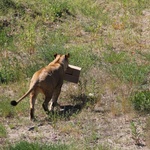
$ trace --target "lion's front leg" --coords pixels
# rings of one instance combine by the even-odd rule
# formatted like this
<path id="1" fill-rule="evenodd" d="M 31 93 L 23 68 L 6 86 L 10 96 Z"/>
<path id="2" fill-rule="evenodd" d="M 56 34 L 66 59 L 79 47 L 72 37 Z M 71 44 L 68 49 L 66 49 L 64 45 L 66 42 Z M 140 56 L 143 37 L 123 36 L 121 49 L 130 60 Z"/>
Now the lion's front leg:
<path id="1" fill-rule="evenodd" d="M 60 106 L 57 102 L 59 96 L 61 91 L 61 88 L 58 88 L 58 89 L 54 91 L 51 102 L 50 103 L 49 109 L 50 111 L 54 111 L 54 107 L 57 106 L 59 106 L 60 108 Z"/>
<path id="2" fill-rule="evenodd" d="M 43 104 L 42 105 L 44 110 L 47 112 L 49 111 L 48 106 L 50 99 L 51 101 L 52 96 L 51 95 L 47 95 L 46 97 L 45 95 L 45 99 Z"/>

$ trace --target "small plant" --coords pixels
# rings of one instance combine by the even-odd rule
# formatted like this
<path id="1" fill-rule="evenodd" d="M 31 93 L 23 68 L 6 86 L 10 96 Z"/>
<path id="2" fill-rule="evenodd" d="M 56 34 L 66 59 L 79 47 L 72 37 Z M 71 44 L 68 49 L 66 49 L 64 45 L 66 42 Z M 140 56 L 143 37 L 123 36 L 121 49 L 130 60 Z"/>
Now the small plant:
<path id="1" fill-rule="evenodd" d="M 138 129 L 134 122 L 133 121 L 129 124 L 131 125 L 132 139 L 135 141 L 135 145 L 142 146 L 142 147 L 145 146 L 145 142 L 143 141 L 142 136 L 138 130 Z"/>
<path id="2" fill-rule="evenodd" d="M 57 121 L 60 120 L 61 116 L 57 113 L 59 112 L 49 112 L 48 115 L 48 121 L 52 122 L 52 125 L 55 129 Z"/>
<path id="3" fill-rule="evenodd" d="M 134 140 L 138 139 L 139 135 L 138 130 L 137 132 L 137 128 L 134 122 L 132 122 L 130 123 L 131 127 L 132 137 Z"/>
<path id="4" fill-rule="evenodd" d="M 5 128 L 1 123 L 0 126 L 0 138 L 3 138 L 7 136 L 7 132 Z"/>
<path id="5" fill-rule="evenodd" d="M 149 111 L 150 109 L 150 92 L 148 91 L 139 91 L 141 92 L 136 92 L 133 97 L 132 100 L 133 104 L 135 109 L 141 111 Z"/>

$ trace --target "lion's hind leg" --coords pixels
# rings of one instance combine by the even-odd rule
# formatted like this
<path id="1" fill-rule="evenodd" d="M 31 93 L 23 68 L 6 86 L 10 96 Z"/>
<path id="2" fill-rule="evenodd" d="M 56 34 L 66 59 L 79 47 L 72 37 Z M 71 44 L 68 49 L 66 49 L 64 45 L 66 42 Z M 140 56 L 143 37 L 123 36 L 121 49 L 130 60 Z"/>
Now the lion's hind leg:
<path id="1" fill-rule="evenodd" d="M 35 119 L 34 115 L 34 111 L 35 103 L 37 96 L 38 93 L 37 93 L 33 91 L 33 92 L 30 93 L 30 119 L 33 120 Z"/>

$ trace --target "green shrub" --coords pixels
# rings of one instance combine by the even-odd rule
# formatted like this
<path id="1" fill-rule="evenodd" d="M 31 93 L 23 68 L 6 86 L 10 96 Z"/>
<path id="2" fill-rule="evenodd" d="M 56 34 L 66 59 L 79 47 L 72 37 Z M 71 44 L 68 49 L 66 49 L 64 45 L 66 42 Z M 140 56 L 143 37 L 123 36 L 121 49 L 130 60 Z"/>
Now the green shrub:
<path id="1" fill-rule="evenodd" d="M 150 92 L 148 91 L 139 91 L 141 92 L 136 92 L 132 98 L 132 101 L 135 109 L 141 111 L 150 111 Z"/>

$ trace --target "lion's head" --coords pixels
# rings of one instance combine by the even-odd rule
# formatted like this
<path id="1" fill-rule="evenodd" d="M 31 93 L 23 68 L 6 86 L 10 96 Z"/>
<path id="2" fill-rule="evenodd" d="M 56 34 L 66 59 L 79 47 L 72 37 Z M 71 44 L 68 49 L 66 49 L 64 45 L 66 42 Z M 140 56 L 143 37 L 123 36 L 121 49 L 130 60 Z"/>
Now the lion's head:
<path id="1" fill-rule="evenodd" d="M 65 55 L 55 54 L 54 56 L 58 63 L 61 63 L 59 64 L 63 65 L 64 69 L 65 72 L 68 66 L 69 62 L 68 57 L 69 59 L 70 55 L 69 53 Z"/>

